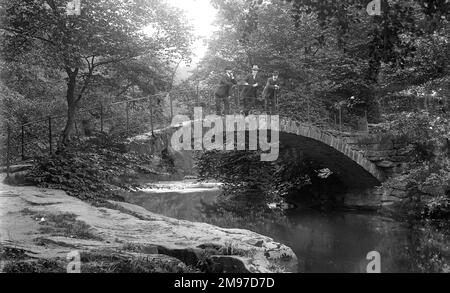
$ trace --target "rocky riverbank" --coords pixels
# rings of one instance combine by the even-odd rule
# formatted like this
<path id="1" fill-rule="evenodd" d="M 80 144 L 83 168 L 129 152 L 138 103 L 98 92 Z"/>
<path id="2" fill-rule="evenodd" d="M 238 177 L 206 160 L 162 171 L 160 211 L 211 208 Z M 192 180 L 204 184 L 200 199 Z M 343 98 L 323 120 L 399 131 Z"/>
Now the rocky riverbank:
<path id="1" fill-rule="evenodd" d="M 122 202 L 109 201 L 106 205 L 97 207 L 70 196 L 59 190 L 44 189 L 31 186 L 11 186 L 1 183 L 0 188 L 0 226 L 1 264 L 4 271 L 16 271 L 65 272 L 68 263 L 67 255 L 75 251 L 81 254 L 81 271 L 105 272 L 114 271 L 161 272 L 250 272 L 259 273 L 296 271 L 297 258 L 290 248 L 269 238 L 247 230 L 237 229 L 224 229 L 213 225 L 177 220 L 152 213 L 141 207 Z"/>

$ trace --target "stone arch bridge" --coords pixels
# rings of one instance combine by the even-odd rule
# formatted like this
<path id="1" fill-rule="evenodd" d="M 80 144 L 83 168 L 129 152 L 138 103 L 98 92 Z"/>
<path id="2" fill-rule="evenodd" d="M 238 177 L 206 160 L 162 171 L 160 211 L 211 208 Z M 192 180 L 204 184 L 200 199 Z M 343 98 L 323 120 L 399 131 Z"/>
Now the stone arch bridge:
<path id="1" fill-rule="evenodd" d="M 285 118 L 280 118 L 280 157 L 308 157 L 322 163 L 335 173 L 351 189 L 365 189 L 379 185 L 388 178 L 400 173 L 407 168 L 413 148 L 404 138 L 386 134 L 370 134 L 366 132 L 345 133 L 332 130 L 325 130 L 315 126 L 298 122 Z M 176 125 L 155 131 L 154 135 L 149 133 L 137 136 L 131 139 L 130 148 L 135 151 L 151 153 L 171 148 L 171 136 L 182 125 Z M 193 126 L 194 121 L 187 121 L 182 126 Z"/>

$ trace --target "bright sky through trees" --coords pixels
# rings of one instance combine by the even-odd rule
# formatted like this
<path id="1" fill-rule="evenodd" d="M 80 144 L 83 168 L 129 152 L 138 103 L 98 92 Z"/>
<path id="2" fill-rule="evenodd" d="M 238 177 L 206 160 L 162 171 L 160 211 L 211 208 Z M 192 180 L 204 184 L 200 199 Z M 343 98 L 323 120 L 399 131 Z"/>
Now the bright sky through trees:
<path id="1" fill-rule="evenodd" d="M 186 78 L 194 71 L 201 58 L 205 55 L 207 48 L 207 44 L 206 40 L 210 38 L 212 34 L 216 29 L 213 24 L 217 14 L 217 10 L 211 5 L 210 0 L 166 0 L 168 4 L 183 10 L 189 22 L 189 24 L 193 26 L 194 30 L 194 35 L 199 39 L 194 42 L 193 47 L 194 56 L 192 56 L 192 64 L 187 64 L 183 62 L 179 65 L 175 78 L 175 82 L 177 83 Z M 147 31 L 151 34 L 152 29 L 148 27 Z"/>
<path id="2" fill-rule="evenodd" d="M 185 11 L 187 17 L 193 26 L 195 35 L 199 37 L 205 38 L 209 38 L 215 29 L 213 25 L 217 12 L 215 8 L 213 8 L 209 0 L 167 0 L 168 3 Z M 194 62 L 198 61 L 205 54 L 206 50 L 206 46 L 202 40 L 198 40 L 194 45 L 194 51 L 196 55 L 194 58 Z"/>

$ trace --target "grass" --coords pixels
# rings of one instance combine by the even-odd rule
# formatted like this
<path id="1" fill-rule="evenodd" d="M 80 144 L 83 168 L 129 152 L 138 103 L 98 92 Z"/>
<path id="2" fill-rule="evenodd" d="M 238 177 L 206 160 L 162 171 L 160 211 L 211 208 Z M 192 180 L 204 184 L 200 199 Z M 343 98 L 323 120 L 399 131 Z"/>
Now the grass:
<path id="1" fill-rule="evenodd" d="M 126 214 L 130 215 L 140 220 L 148 221 L 152 220 L 135 212 L 129 210 L 117 204 L 112 203 L 108 202 L 105 202 L 100 205 L 97 207 L 101 207 L 119 211 Z"/>
<path id="2" fill-rule="evenodd" d="M 122 248 L 122 250 L 129 252 L 143 253 L 150 254 L 158 254 L 158 250 L 157 246 L 152 245 L 148 245 L 133 243 L 125 243 Z"/>
<path id="3" fill-rule="evenodd" d="M 0 248 L 0 260 L 22 260 L 28 258 L 28 257 L 25 250 L 17 248 L 11 247 L 3 246 L 1 247 Z"/>
<path id="4" fill-rule="evenodd" d="M 82 221 L 77 220 L 77 215 L 70 213 L 62 213 L 56 214 L 44 213 L 35 211 L 28 209 L 24 209 L 21 214 L 31 216 L 35 219 L 39 219 L 43 218 L 46 221 L 40 222 L 41 226 L 39 230 L 43 233 L 49 234 L 53 236 L 61 236 L 80 239 L 102 240 L 99 236 L 95 235 L 92 231 L 92 227 Z"/>
<path id="5" fill-rule="evenodd" d="M 26 259 L 28 260 L 10 261 L 6 262 L 3 268 L 3 272 L 8 273 L 65 273 L 66 269 L 64 264 L 62 260 L 42 259 Z"/>
<path id="6" fill-rule="evenodd" d="M 224 246 L 219 249 L 219 255 L 233 255 L 247 257 L 251 257 L 255 255 L 257 253 L 257 249 L 250 249 L 246 250 L 239 248 L 238 249 L 238 244 L 233 242 L 234 241 L 229 241 L 225 242 Z"/>
<path id="7" fill-rule="evenodd" d="M 88 253 L 81 253 L 82 268 L 82 272 L 109 273 L 193 273 L 199 271 L 186 265 L 180 261 L 173 258 L 160 258 L 153 256 L 144 255 L 140 256 L 127 257 L 118 253 L 105 251 L 104 252 Z"/>
<path id="8" fill-rule="evenodd" d="M 81 273 L 194 273 L 199 272 L 197 269 L 187 266 L 183 263 L 173 258 L 160 258 L 147 256 L 128 256 L 112 251 L 98 251 L 96 252 L 81 252 Z M 68 262 L 62 258 L 48 259 L 36 259 L 28 258 L 26 259 L 20 258 L 4 260 L 3 272 L 8 273 L 66 273 Z"/>
<path id="9" fill-rule="evenodd" d="M 272 264 L 267 268 L 273 273 L 284 273 L 286 272 L 285 268 L 284 268 L 281 266 L 276 264 Z"/>
<path id="10" fill-rule="evenodd" d="M 63 268 L 59 262 L 55 260 L 39 259 L 34 259 L 27 255 L 25 250 L 13 247 L 3 246 L 0 249 L 0 260 L 2 264 L 1 272 L 10 273 L 33 273 L 56 272 L 63 272 Z"/>

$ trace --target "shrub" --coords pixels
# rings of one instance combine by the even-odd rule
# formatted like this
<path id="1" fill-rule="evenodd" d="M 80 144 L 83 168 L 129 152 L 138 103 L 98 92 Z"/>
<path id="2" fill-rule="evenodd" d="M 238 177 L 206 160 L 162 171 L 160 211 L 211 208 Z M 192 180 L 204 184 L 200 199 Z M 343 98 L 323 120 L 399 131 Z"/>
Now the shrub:
<path id="1" fill-rule="evenodd" d="M 322 186 L 329 184 L 338 184 L 338 179 L 331 171 L 326 177 L 321 177 L 321 171 L 326 170 L 324 165 L 318 162 L 308 158 L 293 158 L 293 154 L 284 151 L 280 154 L 280 158 L 274 162 L 261 162 L 259 151 L 210 151 L 196 154 L 196 168 L 200 179 L 206 180 L 211 179 L 216 180 L 222 183 L 226 195 L 237 201 L 240 196 L 251 197 L 256 202 L 267 203 L 282 202 L 289 197 L 300 194 L 302 190 L 306 190 L 311 191 L 315 189 L 327 192 Z M 333 189 L 331 193 L 337 193 Z"/>
<path id="2" fill-rule="evenodd" d="M 138 186 L 130 183 L 128 176 L 134 172 L 144 170 L 143 165 L 150 162 L 151 156 L 128 152 L 127 151 L 125 138 L 120 136 L 113 136 L 102 134 L 101 136 L 87 139 L 73 141 L 71 145 L 49 157 L 37 157 L 35 165 L 27 176 L 28 180 L 42 187 L 52 188 L 65 190 L 68 194 L 82 199 L 96 202 L 108 199 L 121 200 L 121 197 L 117 195 L 117 190 L 131 190 Z"/>

